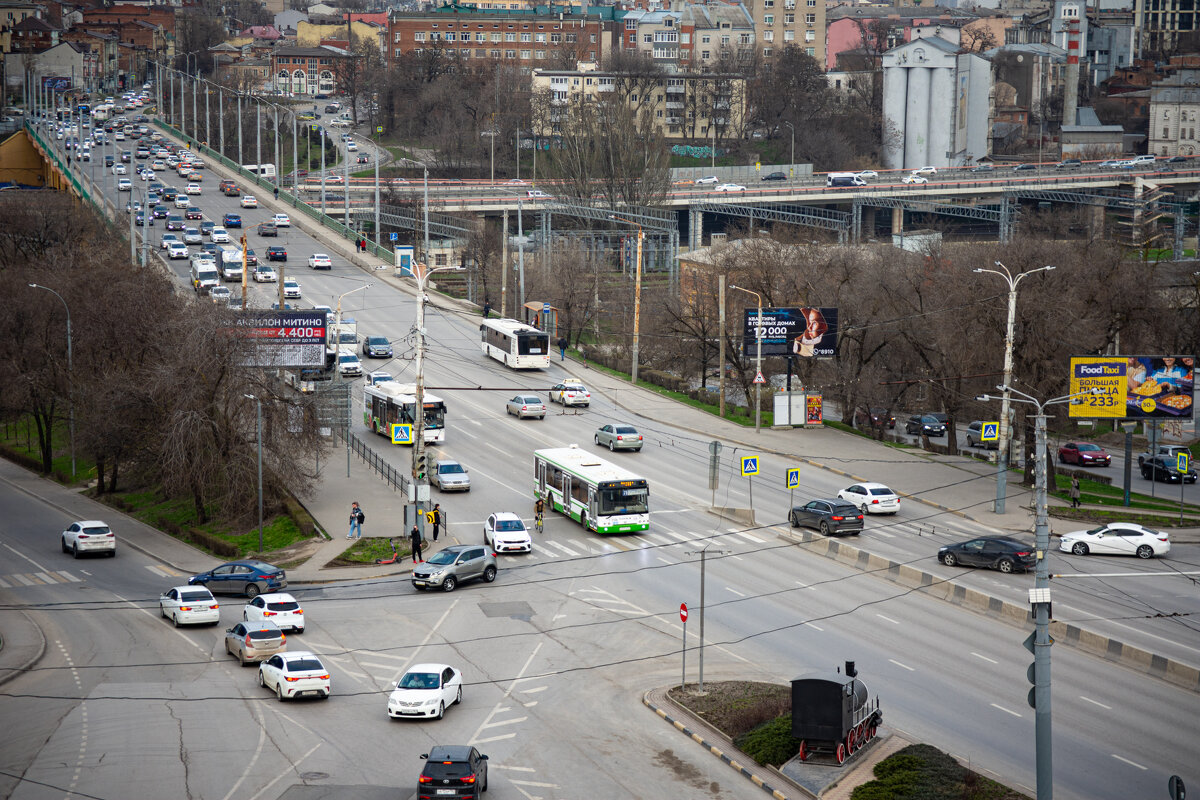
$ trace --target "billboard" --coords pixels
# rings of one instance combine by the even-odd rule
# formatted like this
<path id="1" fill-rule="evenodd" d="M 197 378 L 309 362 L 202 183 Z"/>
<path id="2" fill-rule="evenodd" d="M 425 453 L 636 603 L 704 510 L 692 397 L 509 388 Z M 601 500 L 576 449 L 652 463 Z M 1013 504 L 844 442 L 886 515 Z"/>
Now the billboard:
<path id="1" fill-rule="evenodd" d="M 52 91 L 68 91 L 72 89 L 72 78 L 64 76 L 55 76 L 51 77 L 42 77 L 43 88 Z"/>
<path id="2" fill-rule="evenodd" d="M 1096 392 L 1074 400 L 1069 407 L 1069 417 L 1077 418 L 1177 420 L 1192 419 L 1194 403 L 1194 356 L 1093 356 L 1089 357 L 1073 357 L 1070 361 L 1069 393 Z"/>
<path id="3" fill-rule="evenodd" d="M 284 311 L 252 310 L 236 315 L 234 322 L 234 333 L 250 342 L 243 365 L 261 367 L 324 367 L 328 312 L 322 310 Z"/>
<path id="4" fill-rule="evenodd" d="M 838 308 L 816 307 L 763 309 L 761 326 L 757 325 L 758 309 L 754 307 L 745 309 L 744 343 L 743 347 L 745 355 L 754 355 L 757 351 L 757 337 L 762 336 L 762 356 L 795 356 L 807 358 L 832 358 L 836 350 L 838 326 Z"/>

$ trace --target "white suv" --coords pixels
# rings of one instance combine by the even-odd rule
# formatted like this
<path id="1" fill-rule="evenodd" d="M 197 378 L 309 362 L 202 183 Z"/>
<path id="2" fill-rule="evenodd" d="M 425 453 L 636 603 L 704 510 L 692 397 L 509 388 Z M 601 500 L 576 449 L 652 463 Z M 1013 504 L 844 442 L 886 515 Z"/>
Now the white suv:
<path id="1" fill-rule="evenodd" d="M 115 536 L 111 529 L 105 522 L 96 520 L 73 522 L 61 535 L 61 548 L 64 553 L 71 552 L 76 559 L 85 553 L 102 552 L 111 557 L 115 556 L 116 550 Z"/>
<path id="2" fill-rule="evenodd" d="M 532 553 L 532 539 L 522 519 L 513 512 L 497 512 L 490 515 L 485 522 L 483 532 L 484 542 L 498 554 L 508 552 Z"/>

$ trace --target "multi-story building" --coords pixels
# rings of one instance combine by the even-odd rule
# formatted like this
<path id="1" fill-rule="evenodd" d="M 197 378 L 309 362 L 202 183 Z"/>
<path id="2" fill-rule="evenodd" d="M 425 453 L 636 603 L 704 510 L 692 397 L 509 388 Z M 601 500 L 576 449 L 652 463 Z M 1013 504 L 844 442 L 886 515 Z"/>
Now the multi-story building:
<path id="1" fill-rule="evenodd" d="M 881 6 L 840 6 L 829 10 L 826 47 L 821 55 L 826 70 L 836 69 L 838 57 L 842 52 L 860 50 L 877 57 L 886 51 L 916 38 L 926 38 L 930 35 L 957 42 L 961 40 L 960 29 L 977 20 L 975 15 L 955 9 L 938 7 L 932 8 Z"/>
<path id="2" fill-rule="evenodd" d="M 537 109 L 537 132 L 544 137 L 560 133 L 572 110 L 580 106 L 618 99 L 641 117 L 650 119 L 665 138 L 677 140 L 704 140 L 713 136 L 740 135 L 746 107 L 745 79 L 738 75 L 711 72 L 701 73 L 636 74 L 598 71 L 593 64 L 581 64 L 578 70 L 533 70 L 531 86 Z"/>
<path id="3" fill-rule="evenodd" d="M 642 52 L 657 64 L 682 71 L 735 70 L 739 64 L 748 62 L 754 53 L 756 37 L 753 19 L 745 5 L 738 3 L 697 3 L 684 5 L 677 10 L 631 10 L 623 18 L 621 50 Z"/>
<path id="4" fill-rule="evenodd" d="M 1196 155 L 1200 150 L 1200 69 L 1182 69 L 1151 85 L 1148 152 L 1157 156 Z"/>
<path id="5" fill-rule="evenodd" d="M 1006 32 L 1005 42 L 1009 44 L 1048 43 L 1064 50 L 1068 49 L 1068 22 L 1077 18 L 1080 39 L 1083 43 L 1081 58 L 1081 70 L 1085 70 L 1093 86 L 1098 86 L 1113 76 L 1116 71 L 1126 68 L 1133 63 L 1136 45 L 1136 37 L 1132 13 L 1117 11 L 1099 11 L 1089 8 L 1080 0 L 1057 0 L 1051 9 L 1026 14 L 1014 22 Z"/>
<path id="6" fill-rule="evenodd" d="M 1138 56 L 1144 58 L 1161 58 L 1175 49 L 1182 37 L 1200 30 L 1200 11 L 1196 7 L 1193 0 L 1135 0 L 1134 8 L 1135 28 L 1138 33 Z"/>
<path id="7" fill-rule="evenodd" d="M 477 9 L 473 6 L 445 5 L 432 12 L 390 11 L 385 55 L 390 67 L 403 55 L 437 49 L 451 57 L 464 60 L 485 59 L 518 65 L 525 73 L 536 67 L 572 67 L 580 61 L 604 63 L 619 44 L 620 20 L 625 12 L 614 7 L 588 7 L 586 16 L 568 9 L 504 10 Z"/>
<path id="8" fill-rule="evenodd" d="M 271 74 L 275 76 L 275 87 L 277 91 L 303 95 L 333 94 L 338 91 L 339 62 L 355 57 L 344 50 L 328 46 L 310 47 L 300 47 L 280 48 L 273 51 L 270 58 Z"/>
<path id="9" fill-rule="evenodd" d="M 826 8 L 824 0 L 749 0 L 746 5 L 754 23 L 757 52 L 767 64 L 787 46 L 795 46 L 824 65 L 826 58 Z"/>

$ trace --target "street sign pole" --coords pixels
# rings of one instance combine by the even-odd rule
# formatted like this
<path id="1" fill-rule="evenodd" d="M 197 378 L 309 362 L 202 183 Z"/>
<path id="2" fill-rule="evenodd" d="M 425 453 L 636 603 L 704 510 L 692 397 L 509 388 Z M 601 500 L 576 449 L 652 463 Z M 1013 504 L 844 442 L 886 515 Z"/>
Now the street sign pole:
<path id="1" fill-rule="evenodd" d="M 1180 486 L 1181 490 L 1180 505 L 1180 526 L 1183 526 L 1185 497 L 1184 496 L 1184 487 L 1186 483 L 1185 477 L 1189 471 L 1190 463 L 1190 454 L 1186 452 L 1177 453 L 1177 470 L 1180 474 Z"/>
<path id="2" fill-rule="evenodd" d="M 680 616 L 683 626 L 683 635 L 681 653 L 681 683 L 680 688 L 682 692 L 685 689 L 686 679 L 686 626 L 688 615 L 688 610 L 685 602 L 680 607 Z"/>

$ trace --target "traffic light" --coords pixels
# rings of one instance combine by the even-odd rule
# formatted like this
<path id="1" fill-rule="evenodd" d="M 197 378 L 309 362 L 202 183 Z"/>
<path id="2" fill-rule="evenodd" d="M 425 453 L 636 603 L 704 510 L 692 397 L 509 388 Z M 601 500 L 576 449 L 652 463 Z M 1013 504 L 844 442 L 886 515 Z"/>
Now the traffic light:
<path id="1" fill-rule="evenodd" d="M 426 477 L 428 465 L 428 456 L 423 452 L 418 453 L 414 453 L 413 460 L 413 477 L 418 480 L 424 479 Z"/>

